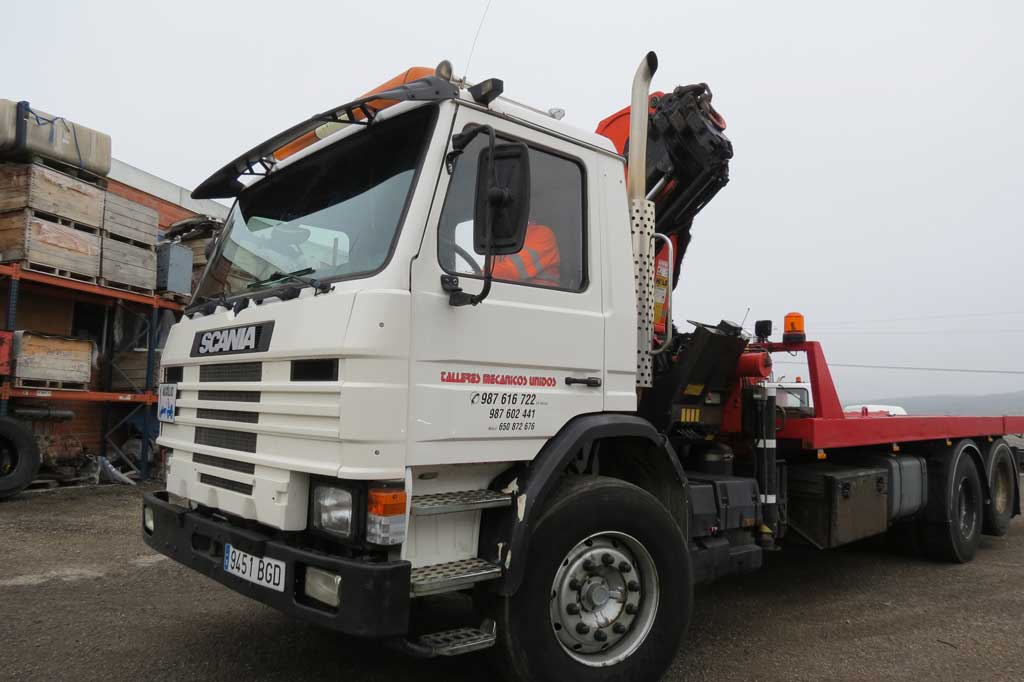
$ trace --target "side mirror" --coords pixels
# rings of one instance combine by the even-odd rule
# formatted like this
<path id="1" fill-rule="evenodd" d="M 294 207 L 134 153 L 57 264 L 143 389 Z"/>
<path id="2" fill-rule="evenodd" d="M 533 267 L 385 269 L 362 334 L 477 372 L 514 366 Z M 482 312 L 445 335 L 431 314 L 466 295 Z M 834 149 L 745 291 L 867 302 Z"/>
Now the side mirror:
<path id="1" fill-rule="evenodd" d="M 521 142 L 484 147 L 480 152 L 477 168 L 474 215 L 474 250 L 479 254 L 488 256 L 516 254 L 523 249 L 528 224 L 530 203 L 530 185 L 529 148 Z"/>

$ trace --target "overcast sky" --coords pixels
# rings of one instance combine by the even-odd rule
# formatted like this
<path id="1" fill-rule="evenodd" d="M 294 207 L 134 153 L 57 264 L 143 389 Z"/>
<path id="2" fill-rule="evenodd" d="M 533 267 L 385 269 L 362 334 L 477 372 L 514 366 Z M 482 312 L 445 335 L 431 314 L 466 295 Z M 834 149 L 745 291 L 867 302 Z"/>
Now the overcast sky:
<path id="1" fill-rule="evenodd" d="M 677 318 L 709 321 L 772 318 L 778 328 L 789 309 L 804 312 L 811 337 L 821 339 L 832 362 L 1024 371 L 1020 348 L 1024 339 L 1024 172 L 1024 4 L 1009 2 L 651 2 L 492 0 L 468 74 L 469 78 L 503 77 L 507 95 L 542 108 L 563 107 L 569 122 L 591 131 L 598 120 L 628 103 L 630 78 L 645 50 L 657 50 L 661 65 L 653 86 L 660 89 L 703 80 L 711 85 L 735 148 L 731 182 L 699 217 L 676 298 Z M 190 188 L 246 148 L 317 111 L 344 102 L 414 64 L 431 66 L 448 57 L 461 75 L 486 0 L 439 2 L 117 2 L 61 3 L 38 1 L 11 3 L 0 28 L 0 97 L 19 100 L 112 134 L 115 157 Z M 1024 390 L 1024 376 L 834 368 L 841 395 L 848 400 L 912 394 Z"/>

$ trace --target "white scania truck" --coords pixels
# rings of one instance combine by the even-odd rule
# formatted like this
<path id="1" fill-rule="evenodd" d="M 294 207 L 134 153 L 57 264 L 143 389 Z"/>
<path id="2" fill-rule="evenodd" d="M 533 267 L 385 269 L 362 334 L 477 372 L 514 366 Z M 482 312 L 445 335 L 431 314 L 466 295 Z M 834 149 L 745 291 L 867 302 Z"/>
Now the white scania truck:
<path id="1" fill-rule="evenodd" d="M 638 67 L 630 107 L 609 117 L 594 135 L 503 97 L 497 78 L 471 85 L 453 78 L 450 65 L 412 70 L 367 95 L 301 123 L 237 158 L 202 184 L 192 196 L 236 200 L 190 307 L 171 331 L 162 358 L 159 443 L 168 460 L 166 491 L 144 496 L 142 523 L 149 546 L 241 593 L 298 618 L 351 635 L 386 639 L 410 655 L 429 657 L 493 648 L 504 674 L 517 681 L 656 680 L 670 664 L 689 621 L 693 583 L 755 570 L 791 537 L 826 549 L 894 529 L 911 530 L 929 554 L 960 562 L 972 559 L 981 533 L 1003 534 L 1019 505 L 1015 460 L 1000 435 L 1023 425 L 1004 421 L 929 422 L 917 417 L 844 416 L 817 344 L 805 340 L 802 318 L 788 319 L 783 343 L 770 343 L 770 324 L 758 323 L 756 340 L 728 321 L 679 334 L 671 323 L 670 299 L 695 215 L 725 183 L 732 150 L 706 84 L 648 93 L 657 62 L 652 52 Z M 772 352 L 807 353 L 815 415 L 777 407 L 769 381 Z M 461 628 L 433 633 L 429 622 L 412 622 L 411 602 L 423 596 L 459 591 L 471 593 L 480 616 Z M 541 258 L 530 235 L 540 225 L 556 238 L 557 277 L 534 278 Z M 495 276 L 497 262 L 514 263 L 517 276 Z"/>

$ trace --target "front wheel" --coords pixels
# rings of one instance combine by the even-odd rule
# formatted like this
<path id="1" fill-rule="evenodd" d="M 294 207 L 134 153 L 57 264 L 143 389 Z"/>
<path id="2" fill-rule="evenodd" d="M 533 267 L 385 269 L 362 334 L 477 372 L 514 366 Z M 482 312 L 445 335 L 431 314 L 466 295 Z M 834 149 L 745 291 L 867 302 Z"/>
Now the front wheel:
<path id="1" fill-rule="evenodd" d="M 502 668 L 512 680 L 538 682 L 630 680 L 640 682 L 657 680 L 671 663 L 689 620 L 692 603 L 691 567 L 686 542 L 679 527 L 662 504 L 646 491 L 623 481 L 602 477 L 570 478 L 557 493 L 537 523 L 530 542 L 527 570 L 517 595 L 497 600 L 492 609 L 498 626 L 497 650 Z"/>

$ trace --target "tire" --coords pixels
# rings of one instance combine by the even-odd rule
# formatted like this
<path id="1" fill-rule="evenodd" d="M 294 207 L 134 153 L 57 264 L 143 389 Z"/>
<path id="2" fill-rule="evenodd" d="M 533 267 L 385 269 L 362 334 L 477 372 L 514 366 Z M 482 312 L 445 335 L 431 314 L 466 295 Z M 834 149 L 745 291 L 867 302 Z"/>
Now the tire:
<path id="1" fill-rule="evenodd" d="M 40 461 L 38 447 L 33 433 L 23 422 L 9 417 L 0 417 L 0 499 L 15 495 L 31 483 L 39 469 Z"/>
<path id="2" fill-rule="evenodd" d="M 1004 536 L 1009 532 L 1010 522 L 1013 515 L 1016 496 L 1016 484 L 1017 474 L 1012 451 L 1008 443 L 1002 439 L 998 439 L 991 444 L 988 457 L 989 472 L 988 477 L 990 496 L 990 502 L 984 508 L 984 520 L 983 533 L 995 536 Z"/>
<path id="3" fill-rule="evenodd" d="M 620 480 L 597 476 L 569 478 L 555 495 L 537 523 L 530 541 L 528 567 L 522 584 L 514 597 L 494 599 L 489 609 L 497 625 L 497 642 L 494 650 L 500 670 L 513 682 L 606 682 L 624 680 L 647 682 L 658 680 L 671 663 L 689 622 L 692 606 L 692 570 L 686 542 L 678 525 L 662 504 L 648 492 Z M 588 622 L 595 626 L 584 633 L 579 628 Z"/>
<path id="4" fill-rule="evenodd" d="M 982 534 L 984 501 L 981 475 L 972 455 L 978 449 L 973 441 L 966 439 L 958 442 L 949 452 L 928 460 L 929 472 L 929 493 L 928 502 L 921 528 L 921 544 L 926 555 L 935 560 L 957 563 L 968 563 L 974 558 Z"/>

